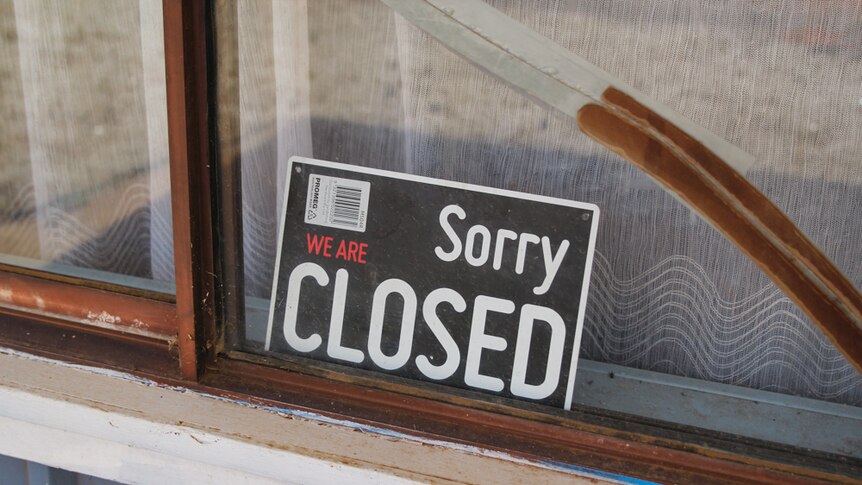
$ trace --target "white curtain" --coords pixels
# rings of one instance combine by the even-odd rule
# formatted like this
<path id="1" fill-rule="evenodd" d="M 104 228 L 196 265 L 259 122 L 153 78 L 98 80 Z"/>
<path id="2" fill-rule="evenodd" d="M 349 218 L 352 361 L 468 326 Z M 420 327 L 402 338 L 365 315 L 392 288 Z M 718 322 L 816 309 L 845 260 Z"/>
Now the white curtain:
<path id="1" fill-rule="evenodd" d="M 173 258 L 171 228 L 162 11 L 161 0 L 0 0 L 4 35 L 0 55 L 2 74 L 4 115 L 0 189 L 6 192 L 0 205 L 0 252 L 50 262 L 169 282 L 173 280 Z"/>
<path id="2" fill-rule="evenodd" d="M 734 246 L 636 169 L 579 134 L 574 122 L 537 106 L 454 55 L 380 3 L 373 1 L 242 0 L 238 3 L 246 293 L 266 298 L 270 289 L 282 174 L 277 167 L 293 154 L 353 163 L 597 203 L 603 211 L 582 351 L 590 359 L 862 406 L 862 378 L 792 303 Z M 862 286 L 862 9 L 860 2 L 783 0 L 682 1 L 494 0 L 492 5 L 758 157 L 747 177 L 782 207 L 858 286 Z"/>

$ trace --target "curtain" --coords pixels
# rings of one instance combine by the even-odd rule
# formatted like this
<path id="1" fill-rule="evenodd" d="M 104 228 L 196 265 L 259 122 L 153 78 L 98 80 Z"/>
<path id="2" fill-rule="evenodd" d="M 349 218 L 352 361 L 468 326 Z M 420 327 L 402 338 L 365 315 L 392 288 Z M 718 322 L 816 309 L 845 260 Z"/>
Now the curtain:
<path id="1" fill-rule="evenodd" d="M 579 134 L 574 121 L 540 107 L 457 57 L 377 1 L 241 0 L 237 3 L 246 291 L 250 296 L 269 297 L 285 161 L 295 154 L 596 203 L 603 210 L 581 354 L 586 358 L 668 373 L 862 406 L 862 378 L 793 303 L 749 260 L 707 224 L 631 165 Z M 688 1 L 494 0 L 493 6 L 758 157 L 746 176 L 788 213 L 859 287 L 862 282 L 862 91 L 862 3 L 847 1 L 764 0 Z"/>
<path id="2" fill-rule="evenodd" d="M 168 282 L 173 282 L 173 250 L 170 205 L 163 29 L 161 0 L 84 0 L 76 2 L 57 0 L 0 0 L 3 39 L 0 43 L 0 75 L 2 79 L 4 112 L 0 175 L 0 253 L 52 263 Z"/>

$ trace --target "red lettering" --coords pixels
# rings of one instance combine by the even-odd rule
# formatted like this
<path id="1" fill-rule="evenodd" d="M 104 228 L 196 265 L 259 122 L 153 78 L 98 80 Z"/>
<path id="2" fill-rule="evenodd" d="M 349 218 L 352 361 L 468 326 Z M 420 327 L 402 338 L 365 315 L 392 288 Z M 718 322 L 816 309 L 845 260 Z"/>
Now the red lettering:
<path id="1" fill-rule="evenodd" d="M 353 261 L 362 264 L 366 264 L 367 244 L 346 240 L 340 240 L 334 256 L 337 259 L 342 259 L 346 261 Z M 330 253 L 333 248 L 334 240 L 332 236 L 321 236 L 314 234 L 306 233 L 307 246 L 307 250 L 309 254 L 321 255 L 325 257 L 332 258 L 334 254 Z"/>
<path id="2" fill-rule="evenodd" d="M 358 256 L 356 260 L 358 262 L 362 264 L 366 264 L 365 255 L 366 255 L 367 243 L 362 243 L 360 244 L 359 245 L 358 252 Z"/>
<path id="3" fill-rule="evenodd" d="M 320 252 L 325 239 L 315 234 L 313 235 L 307 232 L 307 239 L 308 253 L 320 254 Z"/>
<path id="4" fill-rule="evenodd" d="M 348 253 L 346 249 L 346 245 L 344 240 L 343 239 L 340 243 L 338 250 L 336 254 L 336 258 L 339 258 L 347 260 L 348 259 Z"/>
<path id="5" fill-rule="evenodd" d="M 330 250 L 332 246 L 332 242 L 333 238 L 330 236 L 326 236 L 324 242 L 323 255 L 326 257 L 332 257 Z"/>

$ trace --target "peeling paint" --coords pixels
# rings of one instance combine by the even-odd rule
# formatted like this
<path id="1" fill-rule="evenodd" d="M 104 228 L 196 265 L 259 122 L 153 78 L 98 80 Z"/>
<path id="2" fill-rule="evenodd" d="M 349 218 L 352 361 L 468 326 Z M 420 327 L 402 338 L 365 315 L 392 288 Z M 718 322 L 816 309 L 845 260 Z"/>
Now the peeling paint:
<path id="1" fill-rule="evenodd" d="M 37 309 L 31 306 L 23 306 L 17 305 L 12 301 L 5 300 L 2 287 L 0 289 L 0 307 L 26 311 L 27 313 L 55 318 L 59 316 L 63 319 L 72 321 L 95 327 L 104 328 L 126 333 L 139 335 L 166 342 L 170 341 L 170 337 L 162 333 L 156 332 L 150 330 L 150 324 L 144 321 L 135 320 L 138 324 L 133 325 L 124 323 L 121 317 L 116 316 L 106 312 L 97 313 L 90 311 L 85 315 L 78 317 L 72 316 L 43 309 Z M 174 339 L 174 346 L 176 342 Z"/>
<path id="2" fill-rule="evenodd" d="M 337 419 L 313 412 L 284 407 L 262 405 L 239 399 L 213 395 L 183 387 L 162 384 L 149 379 L 114 370 L 69 363 L 25 353 L 11 349 L 0 347 L 0 354 L 7 354 L 31 360 L 43 362 L 134 382 L 144 385 L 184 393 L 190 393 L 201 397 L 271 412 L 288 419 L 300 418 L 325 426 L 341 427 L 375 435 L 381 438 L 393 441 L 404 441 L 502 460 L 513 463 L 552 470 L 582 477 L 626 484 L 636 484 L 640 485 L 654 483 L 595 469 L 553 461 L 533 461 L 503 452 L 445 440 L 421 437 L 381 427 L 359 423 L 343 419 Z M 196 437 L 188 433 L 193 440 L 200 442 Z M 251 441 L 255 441 L 253 437 L 245 437 Z"/>
<path id="3" fill-rule="evenodd" d="M 0 354 L 3 354 L 38 362 L 43 362 L 105 376 L 113 377 L 149 386 L 161 387 L 167 389 L 181 389 L 174 386 L 161 385 L 152 380 L 115 370 L 70 363 L 31 354 L 4 347 L 0 347 Z"/>
<path id="4" fill-rule="evenodd" d="M 212 441 L 206 441 L 200 438 L 199 438 L 193 434 L 189 433 L 188 436 L 192 439 L 199 444 L 204 445 L 208 445 L 217 443 L 221 440 L 217 439 L 213 439 Z"/>
<path id="5" fill-rule="evenodd" d="M 104 311 L 97 313 L 90 311 L 87 314 L 87 319 L 92 321 L 99 322 L 105 324 L 117 324 L 122 322 L 121 318 Z"/>

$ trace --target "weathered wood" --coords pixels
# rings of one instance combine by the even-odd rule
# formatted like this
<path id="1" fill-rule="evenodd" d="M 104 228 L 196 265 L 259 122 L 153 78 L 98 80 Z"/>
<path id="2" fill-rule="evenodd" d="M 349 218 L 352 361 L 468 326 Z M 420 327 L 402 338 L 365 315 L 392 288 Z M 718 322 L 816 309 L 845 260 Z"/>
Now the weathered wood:
<path id="1" fill-rule="evenodd" d="M 207 10 L 204 2 L 193 0 L 163 0 L 168 113 L 168 128 L 174 243 L 178 338 L 182 373 L 188 379 L 196 379 L 206 357 L 211 356 L 214 348 L 214 287 L 212 221 L 210 188 L 207 47 Z"/>
<path id="2" fill-rule="evenodd" d="M 32 357 L 0 352 L 0 452 L 68 469 L 131 483 L 536 483 L 549 484 L 584 483 L 607 483 L 607 478 L 583 469 L 564 469 L 502 453 L 491 453 L 447 440 L 413 437 L 350 421 L 342 421 L 294 409 L 264 410 L 242 399 L 223 399 L 187 389 L 160 386 L 149 380 L 107 370 L 76 368 Z"/>

